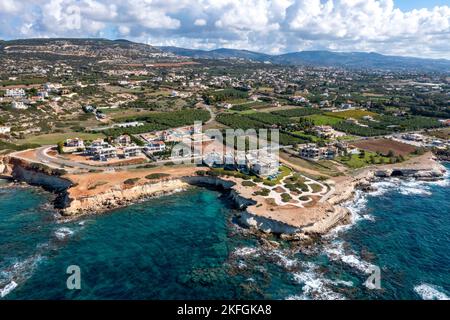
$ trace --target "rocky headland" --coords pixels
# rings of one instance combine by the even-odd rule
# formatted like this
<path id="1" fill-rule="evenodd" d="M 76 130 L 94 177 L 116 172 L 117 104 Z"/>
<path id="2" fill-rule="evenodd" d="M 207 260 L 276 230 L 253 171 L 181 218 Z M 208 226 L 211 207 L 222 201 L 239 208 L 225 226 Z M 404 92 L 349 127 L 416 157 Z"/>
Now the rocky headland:
<path id="1" fill-rule="evenodd" d="M 199 168 L 194 166 L 180 166 L 133 170 L 90 172 L 78 174 L 69 174 L 59 169 L 53 169 L 41 164 L 32 163 L 19 159 L 5 157 L 0 160 L 0 175 L 19 181 L 23 181 L 32 185 L 38 185 L 56 194 L 55 206 L 59 211 L 64 219 L 77 217 L 88 214 L 95 214 L 126 206 L 146 198 L 171 194 L 193 186 L 205 186 L 222 190 L 239 210 L 238 219 L 245 226 L 267 233 L 279 234 L 288 239 L 301 240 L 326 233 L 336 226 L 349 223 L 351 219 L 350 211 L 341 204 L 353 198 L 356 189 L 371 190 L 371 182 L 375 179 L 394 177 L 404 177 L 428 180 L 441 179 L 446 169 L 437 162 L 431 153 L 408 160 L 401 164 L 370 167 L 326 182 L 329 187 L 329 192 L 310 206 L 302 208 L 290 205 L 278 206 L 265 197 L 255 194 L 255 187 L 242 186 L 242 179 L 226 176 L 197 175 Z"/>

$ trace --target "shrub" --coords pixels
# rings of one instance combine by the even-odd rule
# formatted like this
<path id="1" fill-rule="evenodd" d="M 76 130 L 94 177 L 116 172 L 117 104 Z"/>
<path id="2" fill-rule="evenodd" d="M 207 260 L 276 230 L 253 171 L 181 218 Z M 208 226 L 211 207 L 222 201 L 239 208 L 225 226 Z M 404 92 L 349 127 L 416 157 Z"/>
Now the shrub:
<path id="1" fill-rule="evenodd" d="M 131 178 L 126 180 L 125 179 L 124 184 L 129 185 L 134 185 L 138 180 L 139 182 L 139 178 Z"/>
<path id="2" fill-rule="evenodd" d="M 242 185 L 246 187 L 252 187 L 257 185 L 253 182 L 251 181 L 242 181 Z"/>
<path id="3" fill-rule="evenodd" d="M 98 181 L 88 186 L 88 190 L 92 190 L 100 186 L 107 184 L 109 182 L 103 181 Z"/>
<path id="4" fill-rule="evenodd" d="M 206 171 L 204 170 L 200 170 L 196 171 L 196 174 L 199 176 L 205 176 L 206 175 Z"/>
<path id="5" fill-rule="evenodd" d="M 216 171 L 210 170 L 212 171 L 208 171 L 206 174 L 213 177 L 217 177 L 220 176 L 220 173 Z"/>
<path id="6" fill-rule="evenodd" d="M 288 193 L 284 193 L 282 194 L 281 195 L 282 201 L 285 202 L 290 202 L 288 201 L 292 200 L 292 198 Z"/>
<path id="7" fill-rule="evenodd" d="M 316 183 L 312 184 L 310 184 L 311 189 L 312 187 L 312 192 L 315 193 L 321 192 L 322 190 L 322 186 Z"/>
<path id="8" fill-rule="evenodd" d="M 270 189 L 264 188 L 263 188 L 259 190 L 254 192 L 253 194 L 256 195 L 264 196 L 268 196 L 270 192 Z"/>
<path id="9" fill-rule="evenodd" d="M 274 186 L 278 183 L 275 181 L 269 181 L 267 180 L 263 182 L 264 185 L 269 186 Z"/>
<path id="10" fill-rule="evenodd" d="M 159 179 L 170 176 L 170 174 L 164 173 L 153 173 L 148 175 L 147 174 L 146 179 L 152 180 Z"/>

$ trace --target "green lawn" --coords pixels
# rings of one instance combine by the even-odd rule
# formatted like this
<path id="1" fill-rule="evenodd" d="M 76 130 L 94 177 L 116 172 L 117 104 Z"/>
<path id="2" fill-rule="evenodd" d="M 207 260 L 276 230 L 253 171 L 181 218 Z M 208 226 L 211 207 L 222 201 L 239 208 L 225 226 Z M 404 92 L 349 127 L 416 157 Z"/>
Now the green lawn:
<path id="1" fill-rule="evenodd" d="M 273 180 L 266 179 L 265 178 L 263 182 L 265 185 L 274 186 L 280 183 L 282 179 L 290 174 L 291 174 L 292 170 L 289 168 L 285 166 L 280 166 L 279 169 L 281 172 L 282 173 L 278 174 L 277 178 Z"/>
<path id="2" fill-rule="evenodd" d="M 356 119 L 360 119 L 365 116 L 369 115 L 370 116 L 375 117 L 379 114 L 365 110 L 355 109 L 357 110 L 348 110 L 336 112 L 328 112 L 324 114 L 332 117 L 336 117 L 344 119 L 352 118 Z"/>
<path id="3" fill-rule="evenodd" d="M 45 145 L 56 144 L 60 141 L 62 141 L 69 138 L 73 138 L 77 137 L 86 140 L 93 140 L 99 138 L 105 138 L 104 134 L 100 133 L 89 133 L 71 132 L 66 133 L 54 133 L 28 137 L 28 138 L 18 141 L 19 144 L 31 144 L 29 143 L 36 144 Z"/>
<path id="4" fill-rule="evenodd" d="M 361 168 L 369 165 L 376 164 L 389 163 L 390 159 L 390 158 L 382 156 L 380 156 L 373 152 L 370 152 L 366 151 L 365 154 L 364 158 L 361 158 L 359 154 L 353 154 L 346 157 L 344 156 L 337 157 L 336 160 L 344 164 L 353 169 Z M 372 161 L 372 156 L 374 160 L 374 164 Z"/>
<path id="5" fill-rule="evenodd" d="M 325 115 L 315 114 L 313 115 L 312 115 L 304 117 L 303 118 L 313 121 L 315 125 L 333 125 L 335 124 L 343 121 L 342 119 L 335 117 L 327 116 Z"/>

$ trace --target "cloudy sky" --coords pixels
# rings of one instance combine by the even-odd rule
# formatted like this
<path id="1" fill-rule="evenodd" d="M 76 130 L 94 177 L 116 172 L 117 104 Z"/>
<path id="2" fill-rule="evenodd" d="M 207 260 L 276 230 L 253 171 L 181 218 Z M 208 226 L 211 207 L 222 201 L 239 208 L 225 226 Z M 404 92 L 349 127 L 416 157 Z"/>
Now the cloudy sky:
<path id="1" fill-rule="evenodd" d="M 221 47 L 246 49 L 269 53 L 281 53 L 294 51 L 324 49 L 338 51 L 372 51 L 389 54 L 450 59 L 450 0 L 239 0 L 32 0 L 0 0 L 0 39 L 10 39 L 40 37 L 103 37 L 112 39 L 123 38 L 155 45 L 172 45 L 193 48 L 211 49 Z"/>

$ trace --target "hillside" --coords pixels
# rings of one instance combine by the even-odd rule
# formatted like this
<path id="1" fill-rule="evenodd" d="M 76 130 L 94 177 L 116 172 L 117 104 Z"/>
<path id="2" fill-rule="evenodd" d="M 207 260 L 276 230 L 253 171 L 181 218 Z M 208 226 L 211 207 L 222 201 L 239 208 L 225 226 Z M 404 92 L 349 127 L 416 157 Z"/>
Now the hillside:
<path id="1" fill-rule="evenodd" d="M 59 38 L 41 39 L 28 39 L 4 41 L 0 40 L 0 57 L 51 60 L 92 60 L 91 62 L 107 61 L 112 63 L 121 62 L 142 62 L 157 57 L 174 58 L 173 56 L 201 59 L 244 59 L 259 62 L 269 62 L 282 65 L 307 65 L 329 67 L 341 67 L 357 69 L 372 69 L 402 71 L 433 71 L 450 73 L 450 60 L 440 59 L 427 59 L 384 55 L 376 53 L 352 52 L 308 51 L 295 52 L 278 55 L 272 55 L 245 50 L 221 48 L 212 50 L 189 49 L 176 47 L 156 47 L 149 45 L 121 39 L 116 40 L 85 38 L 87 39 Z"/>
<path id="2" fill-rule="evenodd" d="M 126 40 L 88 39 L 77 39 L 54 38 L 50 39 L 29 39 L 5 41 L 0 41 L 0 54 L 6 56 L 14 57 L 31 56 L 40 58 L 44 57 L 49 58 L 86 58 L 110 60 L 124 59 L 126 60 L 145 59 L 161 52 L 160 50 L 152 46 L 144 44 L 136 43 Z"/>

